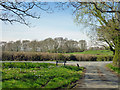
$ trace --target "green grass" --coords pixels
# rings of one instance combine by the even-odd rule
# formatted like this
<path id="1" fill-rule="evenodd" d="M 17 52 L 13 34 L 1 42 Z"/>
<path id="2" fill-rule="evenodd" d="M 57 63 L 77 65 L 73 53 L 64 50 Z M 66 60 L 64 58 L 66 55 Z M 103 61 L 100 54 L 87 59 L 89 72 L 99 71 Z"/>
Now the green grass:
<path id="1" fill-rule="evenodd" d="M 120 74 L 120 68 L 118 67 L 116 67 L 111 64 L 108 64 L 105 66 L 112 70 L 118 74 Z"/>
<path id="2" fill-rule="evenodd" d="M 17 62 L 15 63 L 2 63 L 2 88 L 60 88 L 65 87 L 71 84 L 71 82 L 73 82 L 79 79 L 80 79 L 82 73 L 83 67 L 79 67 L 81 68 L 74 66 L 60 66 L 60 65 L 56 67 L 55 64 L 41 63 L 27 63 L 23 62 L 19 63 Z"/>
<path id="3" fill-rule="evenodd" d="M 87 54 L 100 55 L 113 55 L 113 52 L 109 50 L 87 50 L 89 51 L 80 52 L 68 53 L 66 54 Z"/>

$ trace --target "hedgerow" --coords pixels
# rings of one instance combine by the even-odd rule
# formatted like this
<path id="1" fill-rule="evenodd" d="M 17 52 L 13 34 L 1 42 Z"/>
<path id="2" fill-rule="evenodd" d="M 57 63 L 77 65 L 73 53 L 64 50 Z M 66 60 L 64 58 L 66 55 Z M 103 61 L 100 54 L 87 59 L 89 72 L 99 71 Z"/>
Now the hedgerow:
<path id="1" fill-rule="evenodd" d="M 74 61 L 112 61 L 113 57 L 114 56 L 108 55 L 92 55 L 86 54 L 88 55 L 84 54 L 63 54 L 57 53 L 59 54 L 55 53 L 47 53 L 33 52 L 3 52 L 2 55 L 2 60 L 5 61 L 48 61 L 59 60 Z"/>

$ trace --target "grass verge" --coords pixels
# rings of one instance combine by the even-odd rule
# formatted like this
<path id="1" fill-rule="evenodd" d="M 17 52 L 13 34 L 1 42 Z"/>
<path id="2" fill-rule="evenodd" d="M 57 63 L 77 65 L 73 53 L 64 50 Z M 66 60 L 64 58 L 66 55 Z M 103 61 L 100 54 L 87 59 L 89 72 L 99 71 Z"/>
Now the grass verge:
<path id="1" fill-rule="evenodd" d="M 20 62 L 22 63 L 15 62 L 17 63 L 14 62 L 10 63 L 2 63 L 2 88 L 62 88 L 66 87 L 77 80 L 79 80 L 81 78 L 83 71 L 84 68 L 83 67 L 69 66 L 60 66 L 60 65 L 56 67 L 55 64 L 43 63 L 30 63 Z"/>
<path id="2" fill-rule="evenodd" d="M 120 73 L 120 67 L 116 67 L 114 66 L 110 63 L 111 64 L 107 64 L 106 67 L 113 71 L 117 74 L 119 75 Z"/>

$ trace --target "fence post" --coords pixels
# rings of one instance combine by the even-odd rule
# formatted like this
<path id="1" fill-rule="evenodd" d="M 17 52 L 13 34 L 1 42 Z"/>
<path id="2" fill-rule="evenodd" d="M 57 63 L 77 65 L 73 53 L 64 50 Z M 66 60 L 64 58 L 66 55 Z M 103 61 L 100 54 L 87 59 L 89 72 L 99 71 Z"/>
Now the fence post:
<path id="1" fill-rule="evenodd" d="M 56 66 L 58 66 L 58 61 L 56 61 Z"/>
<path id="2" fill-rule="evenodd" d="M 79 66 L 79 64 L 77 63 L 78 68 Z"/>

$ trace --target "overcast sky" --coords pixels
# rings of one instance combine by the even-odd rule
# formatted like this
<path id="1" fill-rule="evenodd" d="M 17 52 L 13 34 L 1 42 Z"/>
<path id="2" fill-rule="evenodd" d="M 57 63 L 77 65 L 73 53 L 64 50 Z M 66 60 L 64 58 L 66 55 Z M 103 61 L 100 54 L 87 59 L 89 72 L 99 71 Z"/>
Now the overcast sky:
<path id="1" fill-rule="evenodd" d="M 75 40 L 79 41 L 80 40 L 87 40 L 85 41 L 89 42 L 89 38 L 85 32 L 86 32 L 81 23 L 78 27 L 74 21 L 75 17 L 72 14 L 72 13 L 71 9 L 66 9 L 68 10 L 61 11 L 57 11 L 51 14 L 45 13 L 41 14 L 41 18 L 39 20 L 33 19 L 28 20 L 32 23 L 32 26 L 30 28 L 24 25 L 23 25 L 16 23 L 12 24 L 14 25 L 2 23 L 2 41 L 8 41 L 25 40 L 43 40 L 50 37 L 53 38 L 57 37 L 61 37 Z M 88 29 L 87 27 L 86 29 Z"/>

